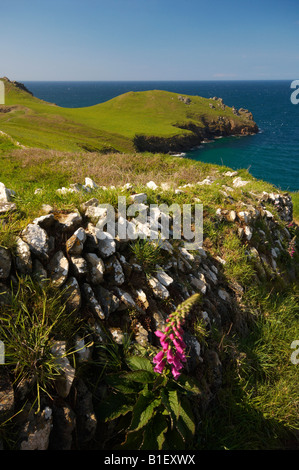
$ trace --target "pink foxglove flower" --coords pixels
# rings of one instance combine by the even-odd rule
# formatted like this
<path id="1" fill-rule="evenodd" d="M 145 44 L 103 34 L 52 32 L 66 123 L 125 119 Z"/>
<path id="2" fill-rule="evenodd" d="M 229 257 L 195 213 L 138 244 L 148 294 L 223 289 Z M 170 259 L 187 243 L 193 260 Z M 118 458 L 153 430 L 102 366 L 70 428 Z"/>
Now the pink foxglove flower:
<path id="1" fill-rule="evenodd" d="M 167 325 L 164 332 L 156 331 L 155 335 L 159 338 L 162 349 L 153 359 L 154 364 L 156 364 L 154 371 L 161 374 L 164 371 L 166 364 L 171 365 L 171 372 L 175 380 L 180 376 L 183 365 L 187 361 L 185 353 L 186 345 L 183 339 L 183 330 L 181 326 L 184 321 L 184 317 L 190 310 L 193 305 L 199 300 L 200 296 L 196 294 L 179 306 L 176 311 L 172 313 L 166 321 Z"/>
<path id="2" fill-rule="evenodd" d="M 294 255 L 296 250 L 296 234 L 289 243 L 288 250 L 289 255 L 293 258 Z"/>

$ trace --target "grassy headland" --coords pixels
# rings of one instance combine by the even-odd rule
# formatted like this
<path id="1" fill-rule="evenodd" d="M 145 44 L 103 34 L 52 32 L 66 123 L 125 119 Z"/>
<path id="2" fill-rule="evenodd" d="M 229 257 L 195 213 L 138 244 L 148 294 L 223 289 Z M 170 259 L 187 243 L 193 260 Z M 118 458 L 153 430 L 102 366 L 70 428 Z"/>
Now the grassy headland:
<path id="1" fill-rule="evenodd" d="M 180 150 L 182 146 L 187 148 L 200 143 L 203 139 L 215 135 L 225 135 L 257 132 L 257 127 L 250 114 L 244 110 L 239 113 L 224 105 L 221 100 L 206 99 L 196 96 L 181 96 L 175 93 L 157 90 L 124 94 L 104 103 L 84 108 L 63 108 L 36 98 L 25 89 L 3 78 L 5 85 L 6 107 L 0 107 L 0 129 L 25 146 L 70 151 L 111 151 L 130 152 L 138 150 L 151 150 L 151 139 L 159 140 L 159 145 L 155 144 L 158 150 Z"/>

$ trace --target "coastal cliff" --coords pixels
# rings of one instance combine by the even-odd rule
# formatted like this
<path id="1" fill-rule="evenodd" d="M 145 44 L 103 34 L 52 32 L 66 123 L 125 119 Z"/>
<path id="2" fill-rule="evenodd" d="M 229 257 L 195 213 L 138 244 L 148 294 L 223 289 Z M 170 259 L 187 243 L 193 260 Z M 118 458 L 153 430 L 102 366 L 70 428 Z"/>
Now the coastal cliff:
<path id="1" fill-rule="evenodd" d="M 176 128 L 188 131 L 188 134 L 181 135 L 181 134 L 170 137 L 162 137 L 140 134 L 135 135 L 134 140 L 134 144 L 137 151 L 143 151 L 167 153 L 180 152 L 188 151 L 199 145 L 204 141 L 213 139 L 218 137 L 239 136 L 243 136 L 256 134 L 259 130 L 251 112 L 242 108 L 238 110 L 225 106 L 222 99 L 213 98 L 213 100 L 209 100 L 209 109 L 217 111 L 230 109 L 231 114 L 219 115 L 217 112 L 215 116 L 211 113 L 199 115 L 190 113 L 190 110 L 186 115 L 186 119 L 192 118 L 192 120 L 173 124 Z M 192 102 L 192 97 L 185 97 L 183 101 L 188 107 Z M 178 95 L 178 99 L 183 98 Z"/>

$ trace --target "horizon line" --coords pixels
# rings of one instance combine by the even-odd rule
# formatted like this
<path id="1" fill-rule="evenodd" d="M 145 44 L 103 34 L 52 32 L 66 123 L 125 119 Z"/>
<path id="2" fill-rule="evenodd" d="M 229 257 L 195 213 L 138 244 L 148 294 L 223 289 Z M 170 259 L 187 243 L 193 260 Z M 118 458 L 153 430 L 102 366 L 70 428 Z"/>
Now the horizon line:
<path id="1" fill-rule="evenodd" d="M 33 82 L 208 82 L 206 81 L 213 82 L 220 82 L 243 81 L 251 82 L 256 81 L 292 81 L 296 79 L 292 78 L 266 78 L 262 79 L 258 78 L 250 79 L 217 79 L 172 79 L 171 80 L 165 79 L 142 79 L 138 80 L 134 79 L 107 79 L 103 80 L 97 79 L 89 79 L 83 80 L 77 79 L 65 79 L 61 80 L 55 79 L 56 80 L 37 79 L 39 80 L 33 79 L 19 79 L 14 81 Z"/>

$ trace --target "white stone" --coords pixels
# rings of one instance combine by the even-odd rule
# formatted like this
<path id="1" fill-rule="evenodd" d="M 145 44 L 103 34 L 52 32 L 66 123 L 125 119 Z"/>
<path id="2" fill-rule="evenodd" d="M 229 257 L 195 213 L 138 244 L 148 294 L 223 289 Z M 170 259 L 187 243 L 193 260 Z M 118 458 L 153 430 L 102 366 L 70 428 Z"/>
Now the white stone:
<path id="1" fill-rule="evenodd" d="M 203 311 L 202 314 L 203 320 L 204 320 L 206 324 L 210 324 L 210 318 L 207 312 L 205 311 Z"/>
<path id="2" fill-rule="evenodd" d="M 19 237 L 18 237 L 16 241 L 16 267 L 20 274 L 27 274 L 31 273 L 32 269 L 32 265 L 31 252 L 28 244 Z"/>
<path id="3" fill-rule="evenodd" d="M 190 262 L 193 262 L 195 259 L 193 254 L 188 251 L 188 250 L 183 247 L 179 247 L 180 254 L 181 253 L 184 257 L 184 258 Z"/>
<path id="4" fill-rule="evenodd" d="M 69 394 L 73 381 L 75 377 L 75 369 L 71 365 L 66 355 L 66 341 L 56 341 L 51 349 L 52 354 L 57 358 L 56 362 L 60 369 L 61 374 L 61 378 L 56 380 L 55 384 L 58 393 L 61 397 L 66 398 Z"/>
<path id="5" fill-rule="evenodd" d="M 72 265 L 75 275 L 80 277 L 85 275 L 88 274 L 88 266 L 86 261 L 83 257 L 79 256 L 71 256 L 71 261 Z"/>
<path id="6" fill-rule="evenodd" d="M 139 204 L 146 203 L 147 201 L 147 197 L 146 193 L 140 193 L 132 195 L 131 194 L 130 198 L 133 203 L 137 203 Z"/>
<path id="7" fill-rule="evenodd" d="M 231 210 L 228 215 L 228 220 L 229 220 L 233 222 L 235 221 L 237 216 L 235 211 L 233 210 Z"/>
<path id="8" fill-rule="evenodd" d="M 238 177 L 233 180 L 233 186 L 236 188 L 242 187 L 248 184 L 250 182 L 248 181 L 242 180 L 242 178 L 240 177 Z"/>
<path id="9" fill-rule="evenodd" d="M 0 201 L 3 202 L 11 202 L 11 191 L 7 188 L 5 186 L 1 181 L 0 183 Z"/>
<path id="10" fill-rule="evenodd" d="M 264 211 L 267 218 L 269 219 L 273 219 L 274 217 L 274 216 L 270 211 L 266 210 Z"/>
<path id="11" fill-rule="evenodd" d="M 106 267 L 108 274 L 112 276 L 113 278 L 113 283 L 117 285 L 122 285 L 125 281 L 125 277 L 122 266 L 120 262 L 117 258 L 113 256 L 106 263 Z"/>
<path id="12" fill-rule="evenodd" d="M 82 219 L 81 215 L 77 212 L 72 212 L 74 213 L 64 214 L 60 214 L 57 218 L 57 220 L 61 226 L 64 232 L 65 231 L 69 231 L 74 229 L 82 223 Z"/>
<path id="13" fill-rule="evenodd" d="M 127 307 L 135 308 L 136 307 L 136 303 L 135 302 L 130 294 L 117 287 L 115 288 L 115 292 L 117 296 L 125 305 Z"/>
<path id="14" fill-rule="evenodd" d="M 199 255 L 203 258 L 207 258 L 207 254 L 205 250 L 202 248 L 198 248 L 197 251 Z"/>
<path id="15" fill-rule="evenodd" d="M 33 224 L 37 224 L 41 227 L 46 229 L 50 227 L 54 222 L 55 218 L 54 219 L 54 214 L 50 213 L 43 216 L 41 216 L 33 220 Z"/>
<path id="16" fill-rule="evenodd" d="M 120 328 L 116 328 L 112 327 L 110 329 L 109 327 L 110 334 L 111 332 L 112 337 L 115 342 L 116 343 L 120 345 L 124 344 L 124 342 L 126 335 Z"/>
<path id="17" fill-rule="evenodd" d="M 225 301 L 229 301 L 230 300 L 230 296 L 229 295 L 225 290 L 221 289 L 219 289 L 218 292 L 219 297 L 223 300 Z"/>
<path id="18" fill-rule="evenodd" d="M 63 194 L 62 195 L 69 193 L 74 193 L 78 191 L 74 190 L 76 189 L 63 187 L 58 189 L 55 191 L 59 194 Z"/>
<path id="19" fill-rule="evenodd" d="M 249 226 L 245 226 L 244 228 L 244 232 L 246 237 L 248 241 L 252 238 L 253 232 L 252 228 Z"/>
<path id="20" fill-rule="evenodd" d="M 159 280 L 152 276 L 150 278 L 149 276 L 148 282 L 153 291 L 154 295 L 159 298 L 163 300 L 169 298 L 170 296 L 169 292 L 166 288 Z"/>
<path id="21" fill-rule="evenodd" d="M 105 219 L 107 216 L 107 212 L 108 212 L 107 208 L 104 208 L 99 206 L 89 205 L 86 210 L 84 215 L 93 221 L 93 223 L 97 223 L 99 220 L 100 219 Z"/>
<path id="22" fill-rule="evenodd" d="M 49 266 L 49 274 L 51 279 L 54 286 L 59 287 L 59 286 L 63 285 L 67 278 L 69 269 L 69 264 L 68 260 L 64 255 L 62 251 L 58 251 L 52 258 L 50 261 Z"/>
<path id="23" fill-rule="evenodd" d="M 171 189 L 171 187 L 170 183 L 166 182 L 162 182 L 164 183 L 160 183 L 162 184 L 160 185 L 162 190 L 165 191 L 167 191 Z"/>
<path id="24" fill-rule="evenodd" d="M 88 361 L 91 357 L 91 348 L 86 346 L 84 339 L 85 338 L 81 338 L 77 337 L 75 342 L 76 354 L 77 355 L 80 362 L 84 362 Z"/>
<path id="25" fill-rule="evenodd" d="M 171 254 L 173 253 L 173 248 L 170 242 L 166 239 L 158 238 L 160 239 L 156 240 L 158 241 L 153 243 L 157 243 L 158 247 L 163 250 L 166 251 Z"/>
<path id="26" fill-rule="evenodd" d="M 90 264 L 91 268 L 89 271 L 90 281 L 93 284 L 99 284 L 103 281 L 105 269 L 105 266 L 103 260 L 93 253 L 87 253 L 85 257 L 86 257 L 87 262 Z"/>
<path id="27" fill-rule="evenodd" d="M 246 223 L 250 222 L 249 221 L 249 213 L 246 211 L 240 211 L 239 213 L 238 211 L 238 216 L 240 220 L 244 221 Z"/>
<path id="28" fill-rule="evenodd" d="M 68 254 L 73 255 L 81 255 L 84 245 L 87 236 L 85 231 L 81 226 L 80 228 L 76 230 L 72 236 L 66 241 L 66 249 Z"/>
<path id="29" fill-rule="evenodd" d="M 141 302 L 146 309 L 149 307 L 149 303 L 147 299 L 147 297 L 145 293 L 142 289 L 137 289 L 136 292 L 138 300 Z"/>
<path id="30" fill-rule="evenodd" d="M 197 183 L 199 185 L 211 185 L 213 182 L 209 177 L 207 178 L 206 178 L 203 180 Z"/>
<path id="31" fill-rule="evenodd" d="M 169 287 L 173 282 L 173 278 L 168 275 L 160 266 L 156 266 L 157 272 L 156 271 L 156 276 L 159 282 L 165 286 L 165 287 Z"/>
<path id="32" fill-rule="evenodd" d="M 48 235 L 45 230 L 36 224 L 30 224 L 22 231 L 22 237 L 29 246 L 30 249 L 33 254 L 44 259 L 48 259 L 49 243 Z"/>
<path id="33" fill-rule="evenodd" d="M 158 186 L 152 181 L 149 182 L 145 185 L 150 189 L 154 190 L 158 189 Z"/>
<path id="34" fill-rule="evenodd" d="M 81 292 L 79 284 L 76 278 L 74 277 L 70 277 L 66 282 L 64 288 L 65 289 L 64 296 L 67 311 L 71 313 L 78 313 L 80 309 L 82 301 L 81 296 Z"/>
<path id="35" fill-rule="evenodd" d="M 100 255 L 104 257 L 105 258 L 110 256 L 116 252 L 116 243 L 113 236 L 107 232 L 104 232 L 99 229 L 95 229 L 95 234 L 97 238 L 98 244 L 98 249 L 100 253 Z"/>
<path id="36" fill-rule="evenodd" d="M 39 451 L 48 450 L 49 444 L 50 435 L 53 426 L 52 411 L 48 406 L 43 411 L 37 414 L 31 422 L 31 420 L 26 423 L 26 438 L 20 444 L 20 450 Z"/>
<path id="37" fill-rule="evenodd" d="M 98 186 L 91 178 L 87 177 L 85 179 L 85 186 L 90 188 L 93 189 L 97 189 L 98 187 Z"/>
<path id="38" fill-rule="evenodd" d="M 131 183 L 127 183 L 121 187 L 125 190 L 129 190 L 133 188 L 133 185 Z"/>
<path id="39" fill-rule="evenodd" d="M 95 295 L 93 290 L 89 284 L 84 282 L 83 286 L 83 290 L 87 303 L 91 308 L 96 317 L 97 317 L 101 320 L 105 320 L 105 315 L 103 310 Z"/>
<path id="40" fill-rule="evenodd" d="M 191 284 L 203 294 L 205 294 L 207 290 L 207 284 L 205 278 L 203 274 L 200 274 L 199 277 L 196 277 L 192 275 L 190 275 L 190 280 Z"/>
<path id="41" fill-rule="evenodd" d="M 17 208 L 16 204 L 11 202 L 4 202 L 0 201 L 0 214 L 5 214 L 9 212 L 15 211 Z"/>
<path id="42" fill-rule="evenodd" d="M 208 266 L 204 265 L 203 264 L 205 272 L 208 278 L 216 285 L 218 281 L 216 274 L 208 267 Z"/>

